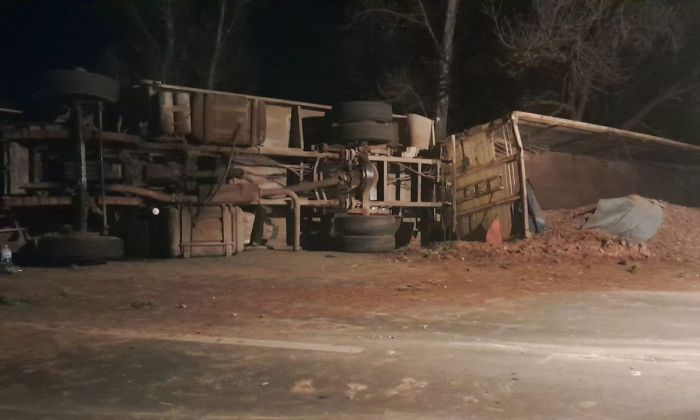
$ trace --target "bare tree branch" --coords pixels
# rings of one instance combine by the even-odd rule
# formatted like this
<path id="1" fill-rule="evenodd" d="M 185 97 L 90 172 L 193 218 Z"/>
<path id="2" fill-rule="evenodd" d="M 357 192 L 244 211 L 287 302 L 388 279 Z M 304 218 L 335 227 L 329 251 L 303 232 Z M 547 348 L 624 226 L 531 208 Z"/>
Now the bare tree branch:
<path id="1" fill-rule="evenodd" d="M 209 68 L 206 85 L 207 89 L 213 89 L 215 85 L 217 72 L 222 49 L 224 42 L 224 26 L 225 24 L 227 4 L 228 0 L 219 0 L 218 23 L 212 52 L 212 56 L 209 64 Z"/>
<path id="2" fill-rule="evenodd" d="M 423 115 L 427 115 L 427 109 L 417 86 L 422 84 L 405 68 L 399 70 L 385 73 L 384 77 L 377 85 L 377 93 L 382 99 L 395 104 L 400 104 L 407 111 L 418 109 Z"/>
<path id="3" fill-rule="evenodd" d="M 633 2 L 617 0 L 532 0 L 532 9 L 529 15 L 516 19 L 501 18 L 495 4 L 485 11 L 493 21 L 496 34 L 507 55 L 505 66 L 511 75 L 519 77 L 532 70 L 544 71 L 559 79 L 562 102 L 568 103 L 574 119 L 582 119 L 594 93 L 604 92 L 608 87 L 623 83 L 644 58 L 663 49 L 675 48 L 679 34 L 676 9 L 650 0 L 641 0 Z"/>
<path id="4" fill-rule="evenodd" d="M 432 40 L 437 52 L 442 56 L 443 52 L 441 43 L 439 42 L 431 24 L 426 10 L 422 0 L 416 0 L 418 4 L 423 18 L 424 24 Z"/>
<path id="5" fill-rule="evenodd" d="M 371 8 L 360 11 L 356 14 L 354 18 L 361 18 L 366 16 L 375 14 L 391 16 L 398 19 L 422 26 L 426 26 L 426 22 L 412 15 L 407 13 L 403 13 L 398 11 L 386 8 Z"/>
<path id="6" fill-rule="evenodd" d="M 156 49 L 158 48 L 158 44 L 155 39 L 153 35 L 146 24 L 145 25 L 144 20 L 139 10 L 135 6 L 133 2 L 129 2 L 127 10 L 129 15 L 140 31 L 146 38 L 151 48 Z"/>
<path id="7" fill-rule="evenodd" d="M 643 105 L 640 109 L 621 125 L 623 129 L 631 130 L 643 122 L 644 118 L 661 105 L 682 95 L 690 92 L 700 90 L 700 80 L 698 80 L 698 72 L 694 73 L 672 84 L 660 92 Z"/>

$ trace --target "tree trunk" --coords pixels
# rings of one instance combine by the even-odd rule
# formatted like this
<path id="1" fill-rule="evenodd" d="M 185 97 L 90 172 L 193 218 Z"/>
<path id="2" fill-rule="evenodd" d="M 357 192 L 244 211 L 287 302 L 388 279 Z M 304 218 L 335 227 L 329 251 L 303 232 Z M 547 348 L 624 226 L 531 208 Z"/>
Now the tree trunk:
<path id="1" fill-rule="evenodd" d="M 219 16 L 216 34 L 212 55 L 210 62 L 207 80 L 206 84 L 206 88 L 210 89 L 214 89 L 216 84 L 219 64 L 222 50 L 224 46 L 224 27 L 225 21 L 227 0 L 220 0 Z"/>
<path id="2" fill-rule="evenodd" d="M 582 121 L 589 101 L 590 93 L 590 82 L 587 78 L 583 83 L 583 85 L 576 101 L 574 112 L 571 118 L 576 121 Z"/>
<path id="3" fill-rule="evenodd" d="M 443 140 L 447 135 L 447 127 L 450 97 L 449 92 L 451 80 L 451 67 L 454 49 L 454 37 L 459 0 L 447 0 L 447 5 L 442 39 L 438 72 L 438 79 L 437 100 L 435 112 L 436 124 L 436 136 L 437 140 Z"/>

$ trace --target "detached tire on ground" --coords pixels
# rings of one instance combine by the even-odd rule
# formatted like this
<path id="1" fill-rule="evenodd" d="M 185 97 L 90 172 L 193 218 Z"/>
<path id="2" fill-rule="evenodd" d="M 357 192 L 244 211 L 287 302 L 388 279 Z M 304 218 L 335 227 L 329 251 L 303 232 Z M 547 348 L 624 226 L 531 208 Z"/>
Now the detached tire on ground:
<path id="1" fill-rule="evenodd" d="M 336 237 L 336 247 L 339 252 L 360 253 L 381 253 L 394 251 L 395 247 L 395 239 L 394 235 L 366 236 L 357 236 L 344 235 Z"/>
<path id="2" fill-rule="evenodd" d="M 122 258 L 124 251 L 124 245 L 123 240 L 117 237 L 109 236 L 102 236 L 94 234 L 84 233 L 74 233 L 76 234 L 44 236 L 38 240 L 38 248 L 39 256 L 47 262 L 51 264 L 74 263 L 86 263 L 99 261 L 114 260 Z"/>
<path id="3" fill-rule="evenodd" d="M 349 101 L 340 103 L 333 107 L 332 115 L 335 122 L 340 123 L 349 123 L 365 121 L 370 121 L 388 123 L 392 121 L 393 117 L 392 105 L 380 102 L 364 101 Z"/>
<path id="4" fill-rule="evenodd" d="M 345 214 L 343 215 L 337 215 L 334 220 L 334 225 L 333 229 L 335 233 L 339 235 L 362 236 L 393 236 L 398 230 L 400 223 L 400 219 L 392 215 L 374 215 L 368 216 Z"/>
<path id="5" fill-rule="evenodd" d="M 392 142 L 393 136 L 392 127 L 388 124 L 379 123 L 371 121 L 369 122 L 363 122 L 343 123 L 333 127 L 332 134 L 335 140 L 342 144 L 364 142 L 371 144 L 388 144 Z"/>
<path id="6" fill-rule="evenodd" d="M 52 70 L 45 74 L 44 79 L 44 87 L 49 91 L 55 94 L 70 98 L 76 98 L 97 99 L 112 103 L 117 101 L 119 94 L 119 83 L 115 80 L 106 76 L 81 70 Z"/>

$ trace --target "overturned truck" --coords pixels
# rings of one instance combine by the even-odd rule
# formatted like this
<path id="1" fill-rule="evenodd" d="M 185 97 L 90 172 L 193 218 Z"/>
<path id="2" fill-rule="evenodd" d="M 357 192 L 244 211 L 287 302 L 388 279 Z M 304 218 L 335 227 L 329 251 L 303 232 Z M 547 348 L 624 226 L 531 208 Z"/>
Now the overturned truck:
<path id="1" fill-rule="evenodd" d="M 242 251 L 244 246 L 291 247 L 295 250 L 330 247 L 341 251 L 360 252 L 388 251 L 407 243 L 415 233 L 425 239 L 446 234 L 450 206 L 445 149 L 435 143 L 432 120 L 414 115 L 393 115 L 390 105 L 374 102 L 344 102 L 335 107 L 176 86 L 146 80 L 124 88 L 105 76 L 78 70 L 56 70 L 46 75 L 37 107 L 20 112 L 4 112 L 0 117 L 0 141 L 2 145 L 2 241 L 11 243 L 16 250 L 23 247 L 49 261 L 116 258 L 125 253 L 140 256 L 183 257 L 203 255 L 231 255 Z"/>

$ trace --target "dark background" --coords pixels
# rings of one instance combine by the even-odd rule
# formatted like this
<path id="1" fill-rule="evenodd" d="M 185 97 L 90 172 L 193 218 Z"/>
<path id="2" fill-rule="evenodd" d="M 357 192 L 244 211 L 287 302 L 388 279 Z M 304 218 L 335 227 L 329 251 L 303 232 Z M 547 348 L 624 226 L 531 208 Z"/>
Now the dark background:
<path id="1" fill-rule="evenodd" d="M 348 32 L 342 28 L 346 20 L 345 1 L 301 0 L 273 0 L 254 10 L 249 17 L 245 42 L 250 59 L 248 63 L 251 82 L 236 87 L 239 92 L 328 103 L 351 94 L 341 40 Z M 0 48 L 0 93 L 6 101 L 14 100 L 45 72 L 50 69 L 80 66 L 92 71 L 110 73 L 104 62 L 103 51 L 119 43 L 124 31 L 119 14 L 109 15 L 98 0 L 3 0 L 0 16 L 0 37 L 3 41 Z"/>
<path id="2" fill-rule="evenodd" d="M 381 99 L 377 86 L 389 63 L 403 63 L 420 69 L 427 77 L 425 62 L 429 62 L 425 40 L 407 30 L 402 36 L 388 35 L 387 27 L 350 25 L 352 13 L 357 10 L 358 0 L 251 0 L 235 43 L 231 45 L 236 51 L 218 89 L 257 95 L 331 104 L 348 99 Z M 0 0 L 0 105 L 21 107 L 32 94 L 36 82 L 46 70 L 79 66 L 91 71 L 107 74 L 125 83 L 152 76 L 131 65 L 139 45 L 133 42 L 135 35 L 128 25 L 121 0 Z M 516 80 L 499 66 L 502 55 L 489 22 L 479 10 L 477 1 L 464 0 L 456 38 L 458 53 L 454 60 L 449 128 L 452 132 L 501 117 L 514 109 L 522 109 L 523 95 L 533 89 L 532 80 Z M 601 93 L 584 120 L 607 125 L 618 125 L 651 95 L 669 85 L 675 76 L 670 74 L 642 73 L 654 66 L 648 65 L 639 72 L 643 77 Z M 696 143 L 700 120 L 698 93 L 694 91 L 667 102 L 649 118 L 650 125 L 638 130 Z M 697 20 L 688 27 L 691 39 L 682 55 L 696 61 L 679 67 L 677 58 L 673 65 L 682 70 L 700 62 L 697 43 L 692 40 L 700 30 Z M 191 70 L 180 78 L 166 82 L 196 86 L 202 85 Z M 193 23 L 180 31 L 195 33 L 206 23 Z M 511 7 L 505 11 L 523 9 L 525 1 L 506 1 Z M 398 112 L 414 111 L 401 103 L 394 103 Z M 428 85 L 423 92 L 429 103 L 433 89 Z M 537 76 L 541 79 L 554 76 L 545 70 Z M 202 41 L 199 49 L 206 54 L 208 45 Z M 692 2 L 669 0 L 684 7 Z M 209 2 L 190 2 L 196 7 Z M 198 65 L 193 57 L 192 68 Z M 124 48 L 129 41 L 132 49 Z M 402 2 L 387 0 L 390 4 Z"/>

